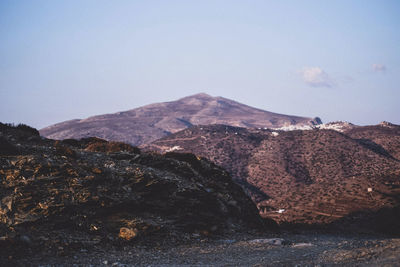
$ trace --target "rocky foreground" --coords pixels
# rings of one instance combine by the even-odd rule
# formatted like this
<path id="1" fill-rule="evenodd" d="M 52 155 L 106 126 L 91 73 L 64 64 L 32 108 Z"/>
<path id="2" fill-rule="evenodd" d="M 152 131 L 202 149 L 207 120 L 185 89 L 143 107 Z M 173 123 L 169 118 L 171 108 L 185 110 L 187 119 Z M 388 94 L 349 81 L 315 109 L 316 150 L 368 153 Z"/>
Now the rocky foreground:
<path id="1" fill-rule="evenodd" d="M 99 246 L 94 246 L 89 249 L 83 249 L 67 255 L 56 255 L 51 257 L 40 255 L 34 255 L 28 259 L 6 259 L 3 264 L 26 266 L 30 265 L 63 266 L 196 266 L 397 266 L 400 261 L 400 239 L 396 238 L 377 236 L 346 236 L 338 234 L 333 235 L 325 234 L 282 234 L 278 237 L 254 235 L 230 235 L 230 237 L 209 239 L 205 238 L 199 238 L 173 245 L 160 244 L 151 246 L 141 244 L 123 245 L 118 247 L 105 245 Z"/>
<path id="2" fill-rule="evenodd" d="M 56 257 L 66 257 L 96 248 L 108 247 L 116 250 L 120 247 L 143 243 L 147 244 L 174 243 L 197 238 L 268 229 L 259 215 L 256 207 L 239 186 L 233 182 L 227 172 L 209 161 L 190 154 L 169 153 L 162 155 L 151 153 L 141 153 L 139 149 L 122 143 L 110 142 L 95 138 L 58 141 L 42 138 L 36 130 L 24 125 L 16 127 L 0 123 L 0 262 L 7 262 L 12 265 L 13 261 L 38 257 L 43 261 Z"/>

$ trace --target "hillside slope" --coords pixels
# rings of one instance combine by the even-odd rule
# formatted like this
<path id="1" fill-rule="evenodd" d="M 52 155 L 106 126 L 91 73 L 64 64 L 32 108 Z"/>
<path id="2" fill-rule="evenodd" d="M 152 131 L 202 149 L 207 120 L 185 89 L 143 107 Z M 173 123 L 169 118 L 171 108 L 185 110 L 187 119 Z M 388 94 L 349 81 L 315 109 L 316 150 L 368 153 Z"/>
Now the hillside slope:
<path id="1" fill-rule="evenodd" d="M 258 213 L 257 208 L 239 186 L 234 183 L 227 172 L 207 160 L 198 158 L 191 154 L 182 154 L 170 153 L 166 155 L 140 153 L 139 149 L 123 143 L 109 142 L 95 138 L 59 141 L 41 138 L 36 130 L 28 127 L 14 127 L 0 123 L 0 262 L 2 256 L 16 255 L 21 248 L 28 246 L 30 251 L 42 253 L 64 253 L 98 245 L 112 244 L 117 245 L 125 241 L 157 238 L 157 242 L 180 240 L 196 235 L 203 236 L 260 229 L 264 224 Z"/>
<path id="2" fill-rule="evenodd" d="M 211 160 L 227 169 L 238 183 L 244 187 L 258 205 L 262 216 L 273 218 L 279 222 L 304 223 L 331 223 L 360 212 L 376 212 L 382 209 L 390 209 L 398 208 L 400 204 L 400 163 L 397 158 L 400 132 L 400 126 L 394 126 L 389 130 L 381 126 L 373 127 L 375 132 L 371 136 L 379 139 L 367 140 L 366 132 L 371 127 L 357 127 L 357 130 L 349 130 L 351 135 L 332 130 L 278 131 L 240 128 L 220 125 L 199 126 L 188 129 L 161 139 L 144 148 L 149 150 L 164 151 L 191 152 Z M 391 144 L 384 149 L 384 144 Z"/>

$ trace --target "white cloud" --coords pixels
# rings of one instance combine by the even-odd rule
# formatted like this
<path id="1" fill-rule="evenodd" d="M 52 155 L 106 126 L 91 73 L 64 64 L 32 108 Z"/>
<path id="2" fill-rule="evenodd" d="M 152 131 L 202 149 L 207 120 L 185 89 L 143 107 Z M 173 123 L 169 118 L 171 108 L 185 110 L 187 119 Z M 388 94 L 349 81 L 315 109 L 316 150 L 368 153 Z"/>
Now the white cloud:
<path id="1" fill-rule="evenodd" d="M 385 72 L 386 70 L 386 66 L 383 64 L 372 64 L 372 67 L 373 71 L 378 72 Z"/>
<path id="2" fill-rule="evenodd" d="M 306 83 L 311 86 L 316 87 L 332 87 L 336 84 L 334 80 L 324 71 L 319 67 L 304 67 L 301 72 L 302 77 L 305 83 Z"/>

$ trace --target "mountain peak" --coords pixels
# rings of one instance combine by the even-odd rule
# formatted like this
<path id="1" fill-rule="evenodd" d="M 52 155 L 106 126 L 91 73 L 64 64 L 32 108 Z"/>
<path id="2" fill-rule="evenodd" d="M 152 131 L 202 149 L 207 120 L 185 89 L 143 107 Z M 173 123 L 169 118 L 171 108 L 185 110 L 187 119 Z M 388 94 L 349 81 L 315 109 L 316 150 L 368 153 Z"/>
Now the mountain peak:
<path id="1" fill-rule="evenodd" d="M 199 93 L 194 95 L 188 96 L 175 101 L 152 104 L 124 112 L 119 112 L 112 114 L 94 116 L 87 119 L 70 121 L 45 128 L 40 131 L 43 136 L 54 139 L 62 139 L 73 138 L 77 139 L 94 136 L 112 141 L 120 141 L 136 145 L 140 145 L 148 143 L 175 132 L 185 129 L 194 125 L 199 125 L 222 124 L 238 127 L 251 128 L 276 128 L 293 125 L 313 125 L 319 123 L 315 119 L 274 113 L 245 105 L 235 101 L 221 97 L 214 97 L 204 93 Z"/>
<path id="2" fill-rule="evenodd" d="M 201 99 L 203 100 L 214 99 L 216 98 L 206 93 L 202 92 L 200 93 L 198 93 L 193 95 L 187 96 L 178 100 L 179 102 L 179 100 L 190 99 Z"/>

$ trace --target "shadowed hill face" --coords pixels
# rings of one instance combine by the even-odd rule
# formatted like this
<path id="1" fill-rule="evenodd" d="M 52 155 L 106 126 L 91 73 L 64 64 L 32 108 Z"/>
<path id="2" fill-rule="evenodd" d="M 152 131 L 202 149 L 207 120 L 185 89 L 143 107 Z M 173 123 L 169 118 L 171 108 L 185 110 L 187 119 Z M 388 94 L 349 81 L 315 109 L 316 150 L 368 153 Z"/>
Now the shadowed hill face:
<path id="1" fill-rule="evenodd" d="M 191 154 L 183 154 L 169 153 L 165 155 L 141 153 L 139 149 L 125 144 L 110 142 L 96 138 L 58 141 L 43 139 L 37 135 L 24 132 L 14 127 L 6 127 L 0 130 L 0 139 L 7 142 L 0 142 L 0 146 L 6 145 L 16 149 L 11 149 L 0 155 L 0 233 L 0 255 L 19 246 L 20 241 L 28 243 L 32 249 L 47 250 L 57 249 L 59 240 L 63 240 L 64 251 L 79 249 L 87 244 L 95 244 L 93 238 L 104 243 L 117 243 L 124 240 L 143 239 L 159 236 L 170 239 L 190 237 L 192 233 L 206 235 L 253 229 L 260 229 L 264 226 L 256 207 L 239 186 L 233 182 L 228 173 L 208 160 L 199 158 Z"/>
<path id="2" fill-rule="evenodd" d="M 263 216 L 273 218 L 279 222 L 312 223 L 330 223 L 350 214 L 354 214 L 361 211 L 376 211 L 383 208 L 392 208 L 400 206 L 400 162 L 396 159 L 398 150 L 394 149 L 399 145 L 399 125 L 389 130 L 381 126 L 373 127 L 374 133 L 367 135 L 371 127 L 357 127 L 357 131 L 350 131 L 349 135 L 332 130 L 282 131 L 247 129 L 216 125 L 214 126 L 197 126 L 159 140 L 144 148 L 152 150 L 163 151 L 171 150 L 194 153 L 207 158 L 226 168 L 243 187 L 247 189 L 253 199 L 257 202 Z M 360 140 L 359 136 L 374 139 L 369 141 Z M 264 193 L 264 197 L 246 184 Z M 391 144 L 392 150 L 389 146 L 384 144 Z"/>
<path id="3" fill-rule="evenodd" d="M 346 130 L 345 134 L 364 143 L 376 146 L 378 150 L 382 149 L 398 160 L 400 160 L 400 127 L 386 122 L 382 122 L 381 124 L 373 126 L 357 127 L 350 129 Z"/>
<path id="4" fill-rule="evenodd" d="M 294 125 L 311 125 L 321 123 L 318 118 L 314 119 L 301 117 L 278 114 L 250 107 L 246 105 L 221 97 L 213 97 L 206 94 L 198 94 L 174 101 L 149 105 L 128 111 L 96 116 L 81 120 L 72 120 L 53 125 L 40 130 L 41 135 L 53 139 L 82 138 L 94 136 L 108 140 L 126 142 L 135 145 L 139 145 L 151 142 L 172 133 L 185 129 L 194 125 L 217 124 L 222 124 L 243 127 L 280 127 Z"/>

